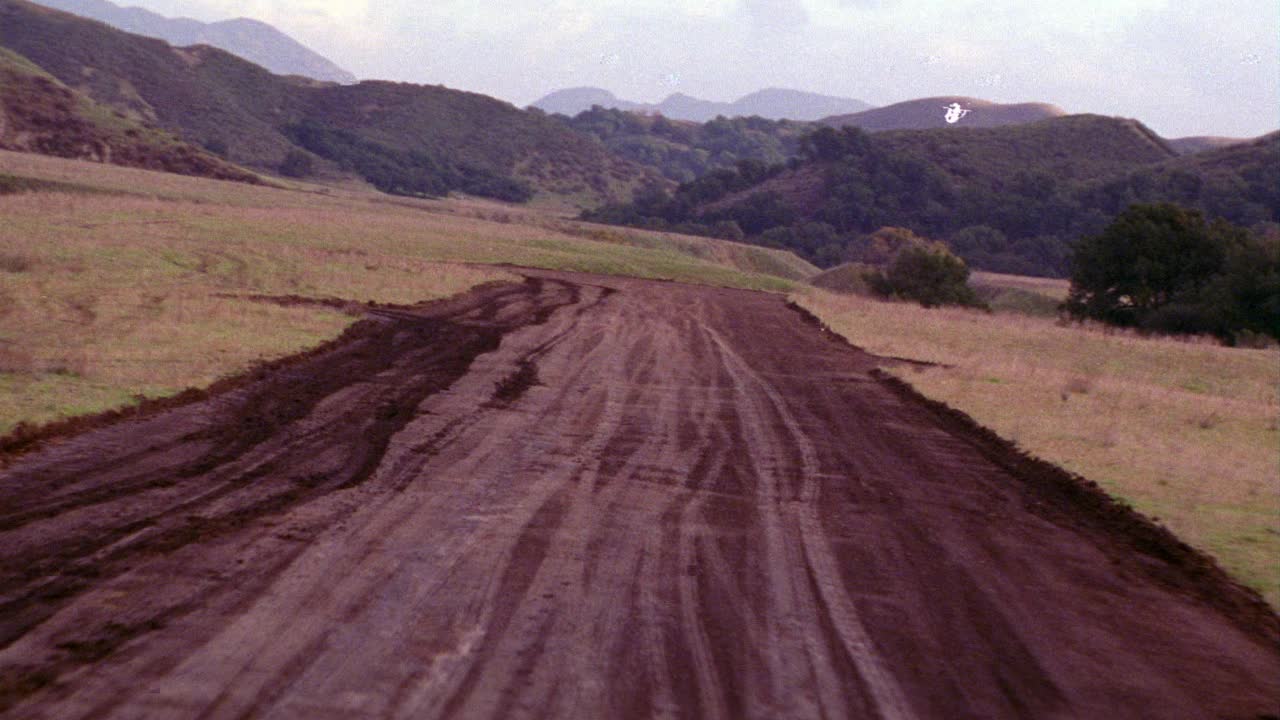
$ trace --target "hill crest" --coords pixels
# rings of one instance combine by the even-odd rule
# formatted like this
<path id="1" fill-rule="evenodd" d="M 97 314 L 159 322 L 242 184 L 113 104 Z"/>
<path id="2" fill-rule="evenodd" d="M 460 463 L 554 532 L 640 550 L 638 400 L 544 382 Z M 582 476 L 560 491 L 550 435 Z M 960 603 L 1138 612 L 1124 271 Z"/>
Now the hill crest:
<path id="1" fill-rule="evenodd" d="M 297 75 L 326 82 L 355 83 L 357 77 L 268 23 L 244 17 L 209 23 L 187 18 L 172 18 L 138 7 L 122 7 L 106 0 L 40 0 L 42 5 L 102 22 L 123 31 L 164 40 L 174 46 L 209 45 L 224 50 L 280 75 Z"/>
<path id="2" fill-rule="evenodd" d="M 1067 115 L 1066 111 L 1055 105 L 1037 102 L 1005 104 L 966 96 L 936 96 L 906 101 L 854 113 L 825 117 L 819 122 L 832 127 L 854 126 L 873 132 L 892 130 L 920 130 L 944 128 L 992 127 L 1033 122 Z M 958 104 L 966 113 L 954 123 L 947 122 L 947 107 Z"/>
<path id="3" fill-rule="evenodd" d="M 855 112 L 871 108 L 870 104 L 857 99 L 832 96 L 787 88 L 767 88 L 756 91 L 731 102 L 710 101 L 678 92 L 670 95 L 658 103 L 640 103 L 619 98 L 608 90 L 592 87 L 580 87 L 555 91 L 536 101 L 531 105 L 547 112 L 563 114 L 572 117 L 595 106 L 651 114 L 660 114 L 667 118 L 697 122 L 706 122 L 718 116 L 731 117 L 757 116 L 773 120 L 815 121 L 833 114 Z"/>

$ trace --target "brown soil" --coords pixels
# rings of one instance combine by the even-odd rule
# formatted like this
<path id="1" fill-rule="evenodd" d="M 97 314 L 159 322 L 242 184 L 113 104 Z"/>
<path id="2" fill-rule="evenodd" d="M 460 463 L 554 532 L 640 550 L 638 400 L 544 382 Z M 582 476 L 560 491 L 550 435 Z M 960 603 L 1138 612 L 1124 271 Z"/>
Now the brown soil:
<path id="1" fill-rule="evenodd" d="M 522 285 L 491 286 L 424 308 L 376 308 L 341 341 L 291 362 L 276 364 L 193 402 L 111 421 L 11 459 L 0 480 L 0 715 L 17 718 L 249 717 L 328 718 L 460 717 L 1251 718 L 1274 716 L 1280 703 L 1280 630 L 1273 612 L 1208 560 L 1075 477 L 1021 455 L 1003 441 L 875 371 L 878 361 L 801 318 L 777 295 L 541 272 Z"/>

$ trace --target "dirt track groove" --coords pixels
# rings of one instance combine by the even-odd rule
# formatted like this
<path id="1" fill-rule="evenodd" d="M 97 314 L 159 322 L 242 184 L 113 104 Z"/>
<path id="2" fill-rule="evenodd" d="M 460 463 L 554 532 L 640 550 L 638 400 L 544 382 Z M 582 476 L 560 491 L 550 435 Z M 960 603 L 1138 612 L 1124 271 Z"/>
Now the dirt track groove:
<path id="1" fill-rule="evenodd" d="M 1194 573 L 1178 555 L 1153 550 L 1030 482 L 977 438 L 872 373 L 877 360 L 840 343 L 771 295 L 651 282 L 542 273 L 520 286 L 494 286 L 419 310 L 380 310 L 336 347 L 201 402 L 71 437 L 0 468 L 0 716 L 19 718 L 1111 718 L 1257 718 L 1280 713 L 1280 643 L 1274 614 L 1215 574 Z"/>

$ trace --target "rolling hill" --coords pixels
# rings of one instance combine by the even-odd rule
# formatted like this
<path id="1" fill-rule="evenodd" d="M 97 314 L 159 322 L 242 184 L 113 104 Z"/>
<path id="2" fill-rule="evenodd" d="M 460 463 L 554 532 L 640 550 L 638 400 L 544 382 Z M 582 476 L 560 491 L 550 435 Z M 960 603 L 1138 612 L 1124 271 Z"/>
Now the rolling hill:
<path id="1" fill-rule="evenodd" d="M 790 89 L 774 88 L 762 89 L 731 102 L 718 102 L 705 100 L 680 93 L 673 94 L 656 104 L 639 103 L 617 98 L 613 93 L 599 88 L 583 87 L 556 91 L 536 101 L 531 105 L 547 112 L 562 114 L 572 117 L 589 110 L 594 106 L 650 114 L 659 114 L 670 119 L 705 122 L 720 116 L 728 118 L 756 116 L 773 120 L 815 121 L 831 115 L 863 111 L 873 106 L 861 100 L 830 96 Z"/>
<path id="2" fill-rule="evenodd" d="M 70 87 L 142 123 L 165 129 L 248 167 L 275 173 L 327 176 L 358 175 L 385 191 L 433 195 L 442 187 L 511 200 L 535 195 L 583 206 L 626 197 L 633 188 L 657 177 L 656 173 L 616 157 L 551 118 L 485 96 L 436 87 L 380 82 L 351 85 L 319 84 L 293 77 L 279 76 L 234 55 L 206 45 L 181 48 L 21 0 L 0 0 L 0 45 L 20 53 Z M 299 146 L 299 125 L 308 128 L 309 147 Z"/>
<path id="3" fill-rule="evenodd" d="M 1065 115 L 1065 111 L 1054 105 L 1043 103 L 1002 104 L 965 96 L 940 96 L 906 101 L 849 114 L 837 114 L 820 119 L 823 124 L 834 127 L 858 127 L 871 132 L 888 130 L 991 127 L 1027 123 Z M 970 112 L 956 123 L 950 124 L 945 120 L 946 106 L 956 103 Z"/>
<path id="4" fill-rule="evenodd" d="M 1034 122 L 999 126 L 970 126 L 941 132 L 937 130 L 894 130 L 876 134 L 877 141 L 892 149 L 912 155 L 935 165 L 952 177 L 980 184 L 994 190 L 1008 189 L 1020 173 L 1032 172 L 1045 175 L 1056 183 L 1094 178 L 1172 159 L 1179 154 L 1161 138 L 1138 120 L 1083 114 L 1054 117 Z"/>
<path id="5" fill-rule="evenodd" d="M 72 90 L 25 58 L 0 47 L 0 149 L 16 150 L 221 179 L 254 183 L 261 182 L 257 176 L 163 131 L 147 127 Z"/>
<path id="6" fill-rule="evenodd" d="M 671 196 L 649 193 L 624 206 L 610 206 L 588 214 L 589 219 L 729 237 L 740 236 L 768 246 L 789 248 L 822 267 L 844 262 L 864 235 L 884 226 L 899 226 L 932 238 L 946 240 L 958 254 L 980 269 L 1026 275 L 1062 276 L 1066 271 L 1071 244 L 1079 237 L 1096 233 L 1132 203 L 1173 201 L 1244 226 L 1280 220 L 1280 132 L 1251 142 L 1181 157 L 1161 138 L 1136 120 L 1081 114 L 995 128 L 940 129 L 870 133 L 856 127 L 824 128 L 801 142 L 802 158 L 766 169 L 746 167 L 718 171 L 683 185 Z"/>
<path id="7" fill-rule="evenodd" d="M 356 77 L 269 24 L 246 18 L 239 18 L 212 23 L 205 23 L 188 18 L 169 18 L 139 7 L 122 7 L 105 0 L 44 0 L 39 4 L 99 21 L 128 32 L 164 40 L 175 46 L 206 44 L 222 49 L 281 75 L 296 75 L 322 81 L 345 83 L 356 83 Z"/>
<path id="8" fill-rule="evenodd" d="M 770 120 L 759 117 L 716 118 L 705 123 L 697 123 L 603 107 L 596 107 L 571 118 L 561 115 L 551 116 L 573 130 L 597 140 L 612 153 L 636 163 L 652 167 L 669 179 L 679 182 L 690 181 L 718 169 L 731 168 L 743 160 L 769 164 L 783 163 L 799 152 L 801 138 L 813 129 L 811 124 L 786 120 Z"/>
<path id="9" fill-rule="evenodd" d="M 950 193 L 965 188 L 986 194 L 994 193 L 1051 195 L 1060 185 L 1120 175 L 1129 171 L 1176 158 L 1177 154 L 1149 129 L 1136 120 L 1075 114 L 1023 125 L 955 130 L 902 130 L 877 133 L 872 140 L 876 165 L 889 165 L 891 169 L 873 168 L 869 172 L 881 175 L 887 183 L 874 189 L 881 194 L 892 193 L 896 184 L 902 191 L 911 192 L 903 183 L 888 181 L 891 176 L 917 180 L 917 187 L 931 182 L 945 186 Z M 716 213 L 761 192 L 775 194 L 802 216 L 814 216 L 829 201 L 828 162 L 820 159 L 788 169 L 758 185 L 742 189 L 711 202 L 700 211 Z"/>

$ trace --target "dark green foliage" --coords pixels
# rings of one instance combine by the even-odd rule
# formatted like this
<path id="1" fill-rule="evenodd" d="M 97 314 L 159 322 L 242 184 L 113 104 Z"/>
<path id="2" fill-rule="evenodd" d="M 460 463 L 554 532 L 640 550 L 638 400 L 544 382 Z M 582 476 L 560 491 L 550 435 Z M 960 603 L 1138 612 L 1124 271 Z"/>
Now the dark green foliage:
<path id="1" fill-rule="evenodd" d="M 872 290 L 879 294 L 917 301 L 925 307 L 944 305 L 980 306 L 981 302 L 967 283 L 970 271 L 964 261 L 949 252 L 944 245 L 936 243 L 920 243 L 906 246 L 897 255 L 885 270 L 868 273 L 865 277 Z"/>
<path id="2" fill-rule="evenodd" d="M 773 121 L 757 117 L 719 118 L 700 124 L 596 106 L 571 118 L 561 115 L 553 116 L 574 130 L 594 137 L 613 153 L 637 163 L 655 168 L 669 179 L 688 183 L 719 169 L 732 169 L 745 159 L 766 166 L 780 164 L 798 154 L 801 137 L 812 127 L 806 123 L 784 120 Z"/>
<path id="3" fill-rule="evenodd" d="M 1280 338 L 1280 234 L 1273 229 L 1252 233 L 1219 219 L 1211 223 L 1198 211 L 1167 203 L 1148 205 L 1132 205 L 1101 233 L 1084 239 L 1077 245 L 1072 260 L 1072 288 L 1065 307 L 1072 317 L 1094 319 L 1113 324 L 1169 333 L 1210 333 L 1230 343 L 1243 331 Z"/>
<path id="4" fill-rule="evenodd" d="M 788 249 L 804 257 L 809 258 L 820 267 L 829 267 L 837 265 L 844 261 L 846 240 L 829 224 L 818 222 L 803 222 L 788 225 L 782 223 L 760 234 L 759 243 L 769 247 Z"/>
<path id="5" fill-rule="evenodd" d="M 900 224 L 903 217 L 918 218 L 917 228 L 926 232 L 941 229 L 946 206 L 952 202 L 954 193 L 948 179 L 936 168 L 906 153 L 894 152 L 856 127 L 838 129 L 824 128 L 814 133 L 805 143 L 806 157 L 811 161 L 823 163 L 826 169 L 825 186 L 826 200 L 817 214 L 818 218 L 845 232 L 863 232 L 886 225 Z"/>
<path id="6" fill-rule="evenodd" d="M 746 235 L 759 235 L 769 230 L 789 225 L 798 219 L 798 215 L 781 196 L 774 192 L 763 191 L 751 194 L 741 203 L 728 210 L 708 213 L 705 217 L 705 221 L 714 222 L 735 221 Z"/>
<path id="7" fill-rule="evenodd" d="M 378 189 L 391 194 L 418 196 L 442 196 L 453 190 L 514 202 L 524 202 L 532 197 L 532 190 L 524 183 L 475 166 L 453 164 L 416 151 L 399 152 L 351 132 L 324 126 L 312 120 L 284 127 L 283 131 L 293 142 L 315 154 L 337 163 L 343 169 L 357 172 Z M 309 162 L 309 156 L 301 156 Z"/>
<path id="8" fill-rule="evenodd" d="M 1135 205 L 1123 213 L 1100 234 L 1083 239 L 1077 246 L 1072 261 L 1072 293 L 1069 306 L 1074 314 L 1124 325 L 1135 325 L 1154 311 L 1188 296 L 1198 294 L 1223 264 L 1224 248 L 1220 239 L 1210 237 L 1207 224 L 1200 213 L 1169 204 L 1155 205 Z"/>

